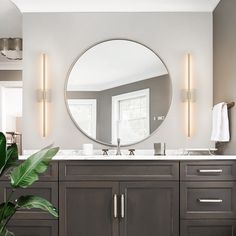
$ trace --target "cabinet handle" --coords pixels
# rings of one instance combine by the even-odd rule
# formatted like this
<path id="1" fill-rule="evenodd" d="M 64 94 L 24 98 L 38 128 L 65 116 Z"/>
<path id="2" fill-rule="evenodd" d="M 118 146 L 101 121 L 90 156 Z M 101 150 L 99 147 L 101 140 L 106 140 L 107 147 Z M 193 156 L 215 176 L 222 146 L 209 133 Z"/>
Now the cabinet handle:
<path id="1" fill-rule="evenodd" d="M 199 173 L 212 174 L 219 174 L 223 172 L 223 170 L 221 169 L 208 169 L 210 170 L 206 169 L 199 169 L 198 171 Z"/>
<path id="2" fill-rule="evenodd" d="M 199 199 L 197 200 L 201 203 L 221 203 L 224 201 L 221 199 Z"/>
<path id="3" fill-rule="evenodd" d="M 121 217 L 122 219 L 125 218 L 125 196 L 123 193 L 121 196 Z"/>
<path id="4" fill-rule="evenodd" d="M 117 194 L 114 194 L 113 198 L 113 202 L 114 206 L 113 205 L 114 209 L 114 218 L 117 218 L 117 214 L 118 216 L 117 211 Z"/>

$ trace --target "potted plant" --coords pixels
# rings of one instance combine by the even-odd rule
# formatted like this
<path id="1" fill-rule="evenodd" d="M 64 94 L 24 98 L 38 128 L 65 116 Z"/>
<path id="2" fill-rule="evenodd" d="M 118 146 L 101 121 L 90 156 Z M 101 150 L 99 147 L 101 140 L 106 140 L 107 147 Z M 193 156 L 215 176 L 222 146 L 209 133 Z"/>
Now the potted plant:
<path id="1" fill-rule="evenodd" d="M 14 234 L 7 230 L 7 225 L 10 220 L 16 212 L 22 209 L 29 209 L 36 208 L 40 209 L 49 213 L 55 217 L 58 217 L 58 210 L 48 201 L 38 196 L 31 195 L 25 196 L 21 196 L 15 200 L 14 196 L 14 192 L 19 188 L 26 188 L 30 186 L 38 180 L 40 174 L 46 171 L 52 159 L 58 152 L 59 148 L 55 148 L 47 147 L 30 156 L 29 158 L 19 164 L 18 157 L 17 145 L 13 144 L 7 147 L 6 143 L 6 139 L 4 134 L 0 132 L 0 178 L 4 175 L 8 176 L 10 180 L 11 191 L 4 203 L 0 203 L 0 236 L 13 236 Z"/>

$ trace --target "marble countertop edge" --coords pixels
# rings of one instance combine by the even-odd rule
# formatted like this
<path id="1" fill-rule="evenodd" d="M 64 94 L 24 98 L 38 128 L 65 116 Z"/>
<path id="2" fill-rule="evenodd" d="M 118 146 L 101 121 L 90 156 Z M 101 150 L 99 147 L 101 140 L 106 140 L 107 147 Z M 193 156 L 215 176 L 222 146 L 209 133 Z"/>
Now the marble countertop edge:
<path id="1" fill-rule="evenodd" d="M 141 161 L 149 161 L 147 160 L 154 161 L 189 161 L 189 160 L 194 161 L 201 160 L 212 161 L 216 161 L 225 160 L 223 161 L 230 160 L 236 160 L 236 155 L 168 155 L 164 156 L 144 155 L 136 155 L 132 156 L 126 155 L 119 156 L 111 155 L 108 156 L 98 155 L 87 156 L 83 155 L 57 155 L 52 159 L 55 160 L 61 161 L 72 160 L 78 160 L 105 161 L 132 161 L 132 160 L 136 161 L 140 160 Z M 27 159 L 30 155 L 22 155 L 24 156 L 19 156 L 19 160 L 23 160 Z"/>

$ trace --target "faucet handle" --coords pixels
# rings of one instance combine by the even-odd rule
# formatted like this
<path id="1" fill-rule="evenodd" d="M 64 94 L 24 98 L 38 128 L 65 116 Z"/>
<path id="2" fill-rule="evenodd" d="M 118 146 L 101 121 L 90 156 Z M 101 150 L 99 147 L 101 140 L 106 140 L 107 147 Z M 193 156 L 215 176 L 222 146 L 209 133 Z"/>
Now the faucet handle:
<path id="1" fill-rule="evenodd" d="M 128 152 L 129 150 L 129 155 L 135 155 L 134 151 L 135 153 L 135 149 L 129 149 Z"/>
<path id="2" fill-rule="evenodd" d="M 109 149 L 102 149 L 103 155 L 105 156 L 109 155 L 108 154 Z"/>

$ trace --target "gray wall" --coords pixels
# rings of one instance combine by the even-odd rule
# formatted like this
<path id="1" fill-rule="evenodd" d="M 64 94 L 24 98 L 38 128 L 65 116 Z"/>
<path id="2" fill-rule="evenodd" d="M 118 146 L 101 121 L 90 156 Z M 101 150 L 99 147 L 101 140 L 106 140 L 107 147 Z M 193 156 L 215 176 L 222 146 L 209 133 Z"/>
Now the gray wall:
<path id="1" fill-rule="evenodd" d="M 112 137 L 111 125 L 112 127 L 112 96 L 149 88 L 150 90 L 150 133 L 153 133 L 160 125 L 163 121 L 154 120 L 154 116 L 166 116 L 171 102 L 171 82 L 168 74 L 162 76 L 133 83 L 128 84 L 121 86 L 97 92 L 89 91 L 91 92 L 85 92 L 81 91 L 77 92 L 67 92 L 67 97 L 71 99 L 97 99 L 97 139 L 110 144 Z"/>
<path id="2" fill-rule="evenodd" d="M 214 21 L 214 103 L 223 102 L 221 101 L 229 102 L 236 101 L 236 0 L 221 0 L 213 15 Z M 225 154 L 236 154 L 236 106 L 230 110 L 231 130 L 231 142 L 226 145 Z"/>
<path id="3" fill-rule="evenodd" d="M 23 103 L 23 145 L 25 149 L 35 149 L 53 143 L 64 149 L 72 149 L 81 148 L 83 143 L 93 143 L 95 148 L 101 148 L 101 145 L 88 139 L 76 128 L 67 111 L 64 98 L 64 87 L 70 66 L 82 52 L 92 45 L 107 39 L 118 38 L 131 39 L 144 44 L 154 50 L 164 61 L 169 71 L 173 88 L 173 94 L 171 106 L 166 119 L 155 133 L 150 138 L 139 144 L 133 146 L 137 149 L 146 149 L 153 148 L 153 142 L 166 142 L 169 149 L 189 147 L 189 148 L 208 147 L 212 145 L 210 141 L 211 123 L 211 114 L 213 102 L 212 55 L 212 13 L 184 13 L 179 13 L 27 13 L 23 14 L 24 61 L 23 84 L 24 88 Z M 40 55 L 43 51 L 48 54 L 48 86 L 51 90 L 51 102 L 48 108 L 48 135 L 46 139 L 41 136 L 41 107 L 36 98 L 36 91 L 41 86 Z M 182 103 L 180 97 L 181 91 L 186 85 L 186 55 L 189 51 L 193 56 L 193 85 L 197 92 L 197 99 L 193 106 L 192 137 L 188 139 L 186 129 L 187 125 L 186 118 L 186 103 Z"/>
<path id="4" fill-rule="evenodd" d="M 0 70 L 0 81 L 22 81 L 22 71 L 18 70 Z"/>

